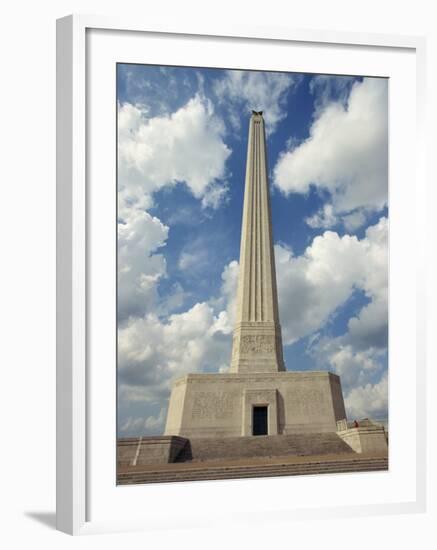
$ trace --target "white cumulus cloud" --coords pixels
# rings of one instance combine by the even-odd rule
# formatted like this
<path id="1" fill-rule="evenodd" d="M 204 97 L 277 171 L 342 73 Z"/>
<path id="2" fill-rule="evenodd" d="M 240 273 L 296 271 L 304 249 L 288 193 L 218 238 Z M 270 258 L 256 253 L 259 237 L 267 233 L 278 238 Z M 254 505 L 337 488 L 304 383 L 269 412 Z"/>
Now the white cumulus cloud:
<path id="1" fill-rule="evenodd" d="M 164 246 L 168 235 L 168 228 L 159 219 L 140 209 L 131 209 L 125 213 L 125 218 L 118 223 L 118 315 L 120 320 L 132 315 L 142 315 L 149 308 L 155 305 L 157 296 L 156 292 L 158 282 L 166 273 L 166 264 L 164 256 L 156 251 Z"/>
<path id="2" fill-rule="evenodd" d="M 303 255 L 295 257 L 291 250 L 282 245 L 275 245 L 275 252 L 280 313 L 284 343 L 291 343 L 320 329 L 335 311 L 349 299 L 355 290 L 363 290 L 373 303 L 383 304 L 371 307 L 381 316 L 387 318 L 387 244 L 388 224 L 386 218 L 382 218 L 377 224 L 367 229 L 365 237 L 360 240 L 355 236 L 348 235 L 340 236 L 335 232 L 327 231 L 315 238 Z M 355 332 L 358 336 L 360 326 L 368 323 L 367 317 L 372 315 L 372 311 L 364 312 L 353 322 Z"/>
<path id="3" fill-rule="evenodd" d="M 386 372 L 376 384 L 369 383 L 355 388 L 350 391 L 345 400 L 345 405 L 349 418 L 362 418 L 369 417 L 369 418 L 385 420 L 387 418 L 388 400 L 388 377 Z"/>
<path id="4" fill-rule="evenodd" d="M 225 163 L 231 152 L 223 140 L 225 129 L 222 120 L 214 114 L 212 103 L 200 95 L 196 95 L 183 107 L 171 114 L 148 118 L 146 108 L 127 103 L 120 105 L 118 114 L 119 196 L 123 216 L 124 206 L 146 207 L 150 205 L 152 193 L 166 186 L 171 186 L 183 181 L 196 198 L 204 200 L 204 206 L 217 207 L 224 195 L 225 181 Z"/>
<path id="5" fill-rule="evenodd" d="M 352 229 L 364 223 L 366 212 L 378 211 L 387 204 L 388 170 L 388 88 L 387 81 L 383 79 L 366 78 L 361 82 L 355 82 L 345 103 L 343 99 L 336 101 L 322 102 L 322 106 L 316 112 L 316 117 L 310 129 L 310 137 L 295 147 L 282 152 L 274 168 L 274 183 L 284 194 L 295 193 L 308 193 L 312 185 L 328 193 L 330 197 L 329 208 L 325 205 L 321 211 L 308 219 L 309 225 L 323 227 L 332 226 L 339 222 L 345 223 L 347 228 Z"/>

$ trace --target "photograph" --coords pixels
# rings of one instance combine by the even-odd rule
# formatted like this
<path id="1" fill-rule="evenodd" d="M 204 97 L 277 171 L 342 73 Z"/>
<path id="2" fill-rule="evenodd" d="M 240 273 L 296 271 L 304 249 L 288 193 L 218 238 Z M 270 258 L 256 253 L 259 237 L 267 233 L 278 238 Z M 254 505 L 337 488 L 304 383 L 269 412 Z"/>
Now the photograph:
<path id="1" fill-rule="evenodd" d="M 388 278 L 389 207 L 388 194 L 388 147 L 389 79 L 370 75 L 343 75 L 117 63 L 116 70 L 117 185 L 117 297 L 117 485 L 232 479 L 387 471 L 389 467 Z"/>
<path id="2" fill-rule="evenodd" d="M 3 8 L 3 184 L 3 356 L 3 468 L 2 546 L 6 549 L 117 550 L 123 545 L 154 550 L 254 550 L 297 545 L 309 550 L 429 549 L 436 545 L 437 499 L 432 480 L 437 459 L 434 388 L 437 382 L 437 289 L 436 234 L 437 173 L 433 175 L 437 119 L 437 37 L 434 1 L 402 5 L 394 0 L 357 5 L 347 0 L 251 3 L 226 0 L 202 6 L 196 0 L 153 2 L 100 0 L 48 2 L 15 1 Z"/>

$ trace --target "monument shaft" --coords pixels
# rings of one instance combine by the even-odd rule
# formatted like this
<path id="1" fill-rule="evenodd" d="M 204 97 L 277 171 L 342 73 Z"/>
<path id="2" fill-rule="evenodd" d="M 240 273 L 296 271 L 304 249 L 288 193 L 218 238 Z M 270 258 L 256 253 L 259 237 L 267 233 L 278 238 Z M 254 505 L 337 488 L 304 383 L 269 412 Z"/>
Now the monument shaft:
<path id="1" fill-rule="evenodd" d="M 249 131 L 240 254 L 240 268 L 237 299 L 237 311 L 230 371 L 235 373 L 274 372 L 284 371 L 281 331 L 278 312 L 278 304 L 272 231 L 264 121 L 261 113 L 253 112 L 250 122 Z"/>

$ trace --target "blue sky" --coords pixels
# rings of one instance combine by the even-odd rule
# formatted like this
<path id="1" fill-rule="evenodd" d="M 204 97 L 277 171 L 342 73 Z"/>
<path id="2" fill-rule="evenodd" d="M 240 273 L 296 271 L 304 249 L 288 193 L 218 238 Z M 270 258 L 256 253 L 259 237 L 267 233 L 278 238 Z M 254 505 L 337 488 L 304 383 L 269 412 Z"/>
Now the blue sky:
<path id="1" fill-rule="evenodd" d="M 387 159 L 387 80 L 370 78 L 119 64 L 117 72 L 118 102 L 118 249 L 119 253 L 118 318 L 119 328 L 118 385 L 118 422 L 120 436 L 162 433 L 172 380 L 188 372 L 224 372 L 229 365 L 238 264 L 248 128 L 251 109 L 265 111 L 274 239 L 285 363 L 289 370 L 327 369 L 340 374 L 349 417 L 387 417 Z"/>

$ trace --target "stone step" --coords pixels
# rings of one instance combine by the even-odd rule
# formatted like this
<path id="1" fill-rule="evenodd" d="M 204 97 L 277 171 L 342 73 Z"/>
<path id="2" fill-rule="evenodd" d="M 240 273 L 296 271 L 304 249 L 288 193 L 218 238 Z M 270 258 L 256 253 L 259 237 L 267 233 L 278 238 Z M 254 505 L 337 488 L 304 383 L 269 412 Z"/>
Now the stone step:
<path id="1" fill-rule="evenodd" d="M 388 470 L 388 458 L 376 458 L 350 459 L 327 461 L 322 461 L 302 463 L 290 463 L 238 466 L 231 466 L 177 469 L 134 472 L 126 472 L 118 475 L 118 484 L 125 484 L 167 482 L 228 479 L 284 476 L 301 475 L 313 475 L 327 473 L 349 473 Z"/>
<path id="2" fill-rule="evenodd" d="M 308 470 L 297 472 L 284 471 L 258 472 L 248 472 L 236 474 L 232 473 L 223 474 L 197 475 L 192 474 L 173 476 L 152 476 L 137 478 L 130 478 L 120 479 L 119 483 L 124 484 L 167 483 L 182 481 L 200 481 L 234 479 L 273 477 L 287 476 L 310 475 L 318 475 L 327 474 L 368 472 L 386 470 L 386 467 L 365 467 L 350 469 L 346 468 L 330 469 L 322 469 L 315 471 Z"/>
<path id="3" fill-rule="evenodd" d="M 369 459 L 355 460 L 351 461 L 347 460 L 337 460 L 302 463 L 256 464 L 233 466 L 224 465 L 220 466 L 215 465 L 211 466 L 206 462 L 204 467 L 176 468 L 169 467 L 168 469 L 149 469 L 147 470 L 141 469 L 124 472 L 120 475 L 141 476 L 149 472 L 154 475 L 161 473 L 167 474 L 168 472 L 176 474 L 183 472 L 203 473 L 207 471 L 209 473 L 221 472 L 225 471 L 236 472 L 245 471 L 249 469 L 253 472 L 266 469 L 270 470 L 292 468 L 296 470 L 303 469 L 339 467 L 349 467 L 375 465 L 387 465 L 387 458 L 367 458 Z"/>
<path id="4" fill-rule="evenodd" d="M 304 456 L 330 454 L 353 454 L 352 449 L 334 432 L 326 433 L 313 433 L 267 436 L 231 437 L 221 438 L 191 438 L 189 444 L 176 460 L 176 462 L 209 460 L 272 456 Z"/>
<path id="5" fill-rule="evenodd" d="M 196 472 L 185 472 L 173 473 L 170 475 L 161 473 L 154 475 L 150 474 L 139 476 L 125 476 L 118 481 L 121 483 L 130 483 L 163 482 L 191 480 L 230 479 L 252 477 L 270 477 L 292 475 L 317 475 L 325 473 L 334 473 L 363 472 L 385 470 L 387 469 L 386 465 L 368 465 L 352 466 L 339 465 L 335 467 L 326 468 L 291 470 L 285 468 L 279 469 L 247 470 L 239 472 L 226 471 L 220 472 L 206 472 L 202 473 Z"/>

